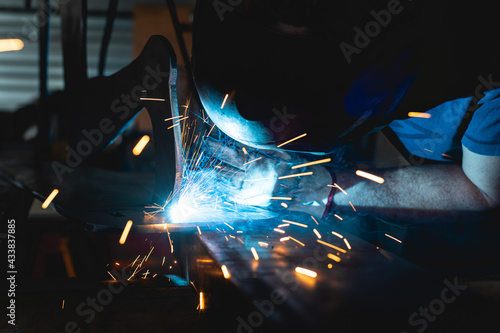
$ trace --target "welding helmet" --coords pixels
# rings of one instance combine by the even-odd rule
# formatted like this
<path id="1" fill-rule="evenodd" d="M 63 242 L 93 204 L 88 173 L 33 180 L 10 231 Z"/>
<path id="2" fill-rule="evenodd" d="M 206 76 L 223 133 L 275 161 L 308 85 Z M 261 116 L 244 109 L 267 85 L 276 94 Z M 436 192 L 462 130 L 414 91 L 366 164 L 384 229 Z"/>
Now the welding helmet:
<path id="1" fill-rule="evenodd" d="M 300 1 L 268 0 L 226 1 L 197 0 L 194 17 L 192 59 L 195 84 L 203 107 L 217 127 L 229 136 L 246 145 L 263 149 L 272 149 L 300 135 L 307 134 L 281 148 L 286 150 L 327 153 L 346 142 L 382 127 L 403 114 L 395 112 L 413 81 L 417 72 L 419 55 L 417 47 L 424 35 L 421 28 L 416 34 L 415 29 L 421 22 L 416 13 L 419 9 L 410 9 L 410 2 L 405 11 L 392 16 L 390 25 L 385 27 L 379 22 L 379 27 L 387 30 L 378 35 L 370 34 L 368 25 L 355 29 L 358 22 L 371 22 L 376 29 L 374 13 L 385 13 L 387 1 L 324 1 L 304 0 Z"/>

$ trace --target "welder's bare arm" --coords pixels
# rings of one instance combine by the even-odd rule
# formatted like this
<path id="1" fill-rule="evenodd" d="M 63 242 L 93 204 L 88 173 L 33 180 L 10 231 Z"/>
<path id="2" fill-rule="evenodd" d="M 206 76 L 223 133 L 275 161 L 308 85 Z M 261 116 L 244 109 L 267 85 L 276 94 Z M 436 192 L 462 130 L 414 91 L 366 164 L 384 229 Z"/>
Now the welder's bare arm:
<path id="1" fill-rule="evenodd" d="M 425 165 L 373 171 L 373 173 L 385 178 L 385 183 L 379 184 L 359 177 L 351 173 L 341 172 L 337 173 L 337 182 L 348 194 L 337 191 L 334 199 L 339 212 L 352 210 L 351 202 L 358 212 L 372 213 L 382 218 L 399 219 L 410 222 L 417 222 L 423 220 L 452 220 L 461 214 L 479 212 L 498 206 L 500 202 L 500 157 L 478 155 L 463 147 L 463 165 Z"/>

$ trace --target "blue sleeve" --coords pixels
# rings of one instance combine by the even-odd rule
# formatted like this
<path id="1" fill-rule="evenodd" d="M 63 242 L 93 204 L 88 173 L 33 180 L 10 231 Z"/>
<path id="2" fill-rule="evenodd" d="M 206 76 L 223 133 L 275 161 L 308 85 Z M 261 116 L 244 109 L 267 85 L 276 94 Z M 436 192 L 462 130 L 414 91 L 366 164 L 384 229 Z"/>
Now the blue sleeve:
<path id="1" fill-rule="evenodd" d="M 500 156 L 500 95 L 500 88 L 496 92 L 497 97 L 483 101 L 486 99 L 481 100 L 482 104 L 475 112 L 467 129 L 462 139 L 462 144 L 468 149 L 476 154 L 492 156 Z"/>

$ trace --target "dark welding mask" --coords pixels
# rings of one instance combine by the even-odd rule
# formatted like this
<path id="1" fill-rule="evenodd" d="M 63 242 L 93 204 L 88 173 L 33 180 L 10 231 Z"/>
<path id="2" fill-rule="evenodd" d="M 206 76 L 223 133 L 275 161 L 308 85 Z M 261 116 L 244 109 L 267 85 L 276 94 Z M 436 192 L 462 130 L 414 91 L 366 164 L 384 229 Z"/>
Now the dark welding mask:
<path id="1" fill-rule="evenodd" d="M 395 113 L 416 76 L 419 56 L 415 50 L 423 36 L 423 29 L 418 30 L 420 8 L 406 8 L 392 15 L 387 7 L 387 1 L 297 1 L 302 7 L 283 6 L 287 1 L 270 0 L 262 1 L 239 0 L 227 1 L 197 0 L 194 20 L 192 59 L 195 84 L 204 108 L 217 127 L 229 136 L 246 145 L 262 149 L 280 148 L 289 150 L 316 153 L 327 153 L 346 142 L 380 128 L 403 115 Z M 284 145 L 287 141 L 300 136 L 300 138 Z"/>

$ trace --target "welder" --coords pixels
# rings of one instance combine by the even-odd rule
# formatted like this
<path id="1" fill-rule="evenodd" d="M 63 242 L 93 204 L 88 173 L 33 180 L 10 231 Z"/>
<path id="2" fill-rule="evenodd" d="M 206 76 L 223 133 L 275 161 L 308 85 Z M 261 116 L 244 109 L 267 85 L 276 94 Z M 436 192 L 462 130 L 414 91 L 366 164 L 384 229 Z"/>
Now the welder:
<path id="1" fill-rule="evenodd" d="M 286 205 L 288 209 L 305 212 L 318 218 L 353 210 L 406 221 L 433 220 L 449 220 L 467 213 L 485 212 L 499 207 L 500 198 L 500 44 L 496 35 L 496 11 L 488 1 L 409 1 L 251 0 L 229 1 L 197 0 L 194 22 L 192 62 L 194 79 L 203 107 L 220 130 L 241 144 L 268 152 L 250 168 L 274 168 L 272 195 L 293 198 Z M 386 169 L 364 170 L 383 179 L 383 184 L 358 176 L 351 170 L 333 168 L 318 164 L 304 169 L 314 174 L 293 178 L 294 186 L 280 185 L 279 177 L 294 172 L 289 168 L 296 152 L 309 153 L 311 160 L 332 157 L 350 142 L 382 128 L 393 135 L 412 155 L 431 163 Z M 249 157 L 242 152 L 221 147 L 229 164 L 242 170 L 240 176 L 233 179 L 240 184 L 248 168 Z"/>

